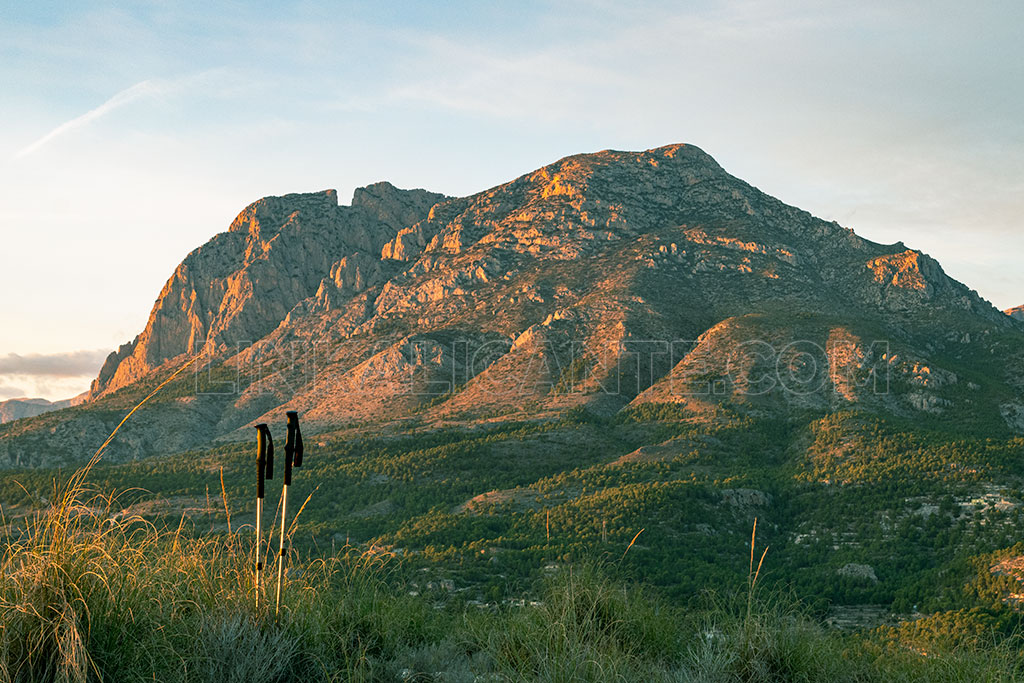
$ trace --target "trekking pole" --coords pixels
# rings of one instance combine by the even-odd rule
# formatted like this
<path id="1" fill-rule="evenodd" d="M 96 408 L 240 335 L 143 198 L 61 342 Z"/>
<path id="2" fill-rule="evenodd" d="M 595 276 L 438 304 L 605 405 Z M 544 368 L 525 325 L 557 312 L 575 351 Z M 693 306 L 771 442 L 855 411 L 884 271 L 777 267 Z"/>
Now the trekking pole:
<path id="1" fill-rule="evenodd" d="M 256 509 L 256 524 L 255 597 L 256 609 L 260 605 L 261 575 L 263 564 L 261 560 L 262 518 L 265 489 L 265 479 L 273 479 L 273 442 L 269 428 L 265 423 L 256 425 L 257 433 L 257 486 Z"/>
<path id="2" fill-rule="evenodd" d="M 292 466 L 301 467 L 303 451 L 303 447 L 297 412 L 293 411 L 286 412 L 287 420 L 287 438 L 285 448 L 285 464 L 281 504 L 281 530 L 278 560 L 278 567 L 275 618 L 279 612 L 281 599 L 285 556 L 286 515 L 287 497 L 292 475 Z"/>

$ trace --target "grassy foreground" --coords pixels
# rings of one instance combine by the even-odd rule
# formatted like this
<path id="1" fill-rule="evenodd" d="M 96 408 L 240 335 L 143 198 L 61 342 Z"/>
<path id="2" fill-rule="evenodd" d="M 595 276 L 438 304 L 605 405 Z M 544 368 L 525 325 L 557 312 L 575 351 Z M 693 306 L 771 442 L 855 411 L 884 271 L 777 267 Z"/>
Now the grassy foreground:
<path id="1" fill-rule="evenodd" d="M 170 530 L 124 514 L 114 497 L 89 493 L 85 480 L 120 427 L 187 364 L 130 411 L 85 467 L 74 474 L 46 508 L 27 520 L 0 520 L 5 541 L 0 568 L 0 683 L 179 681 L 246 683 L 341 681 L 725 681 L 1010 681 L 1024 675 L 1024 652 L 1017 637 L 989 643 L 983 634 L 951 642 L 882 630 L 862 637 L 825 630 L 790 601 L 759 594 L 752 537 L 748 589 L 743 595 L 708 597 L 703 610 L 684 609 L 640 587 L 615 583 L 596 564 L 567 565 L 551 573 L 535 591 L 536 599 L 520 605 L 477 605 L 450 595 L 442 600 L 408 593 L 400 578 L 400 562 L 384 553 L 350 547 L 304 561 L 291 556 L 286 598 L 280 617 L 275 620 L 265 599 L 257 610 L 252 575 L 254 552 L 251 536 L 232 532 L 222 477 L 228 533 L 192 534 L 185 522 Z"/>
<path id="2" fill-rule="evenodd" d="M 285 607 L 277 624 L 269 612 L 253 608 L 252 537 L 237 533 L 198 536 L 119 515 L 111 498 L 95 497 L 83 501 L 81 482 L 28 524 L 9 525 L 0 592 L 0 680 L 39 683 L 51 681 L 193 681 L 238 682 L 383 680 L 448 681 L 1010 681 L 1024 671 L 1012 644 L 937 649 L 827 631 L 784 601 L 752 594 L 708 600 L 706 610 L 683 610 L 640 588 L 615 584 L 595 565 L 564 566 L 538 587 L 533 605 L 480 607 L 451 597 L 441 602 L 409 594 L 394 580 L 397 560 L 348 547 L 331 557 L 305 561 L 291 569 Z"/>

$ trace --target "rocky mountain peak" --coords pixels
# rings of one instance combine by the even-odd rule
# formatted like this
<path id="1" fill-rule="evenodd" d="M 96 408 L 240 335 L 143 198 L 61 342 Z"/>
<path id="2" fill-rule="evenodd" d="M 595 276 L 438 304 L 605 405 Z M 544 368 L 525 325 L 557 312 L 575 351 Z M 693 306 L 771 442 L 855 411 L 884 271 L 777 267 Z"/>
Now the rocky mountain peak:
<path id="1" fill-rule="evenodd" d="M 752 215 L 765 196 L 725 172 L 709 155 L 693 145 L 675 144 L 642 152 L 606 151 L 569 156 L 509 182 L 465 198 L 448 200 L 432 208 L 425 222 L 403 228 L 382 251 L 382 258 L 409 261 L 425 253 L 458 255 L 478 243 L 483 247 L 540 253 L 559 258 L 577 258 L 594 244 L 674 225 L 725 215 Z"/>
<path id="2" fill-rule="evenodd" d="M 420 410 L 422 402 L 444 397 L 428 414 L 441 418 L 478 411 L 502 414 L 528 404 L 535 415 L 582 403 L 610 412 L 633 402 L 683 400 L 673 392 L 682 380 L 706 382 L 712 369 L 730 381 L 713 385 L 741 403 L 763 370 L 784 367 L 796 378 L 803 356 L 754 358 L 745 375 L 735 370 L 752 338 L 782 350 L 801 343 L 821 350 L 814 389 L 795 398 L 783 382 L 757 400 L 766 408 L 780 403 L 819 408 L 852 403 L 898 412 L 948 410 L 957 399 L 952 372 L 926 361 L 939 345 L 982 344 L 1016 325 L 970 289 L 949 277 L 934 259 L 901 243 L 883 246 L 774 198 L 730 174 L 697 146 L 677 144 L 639 152 L 609 150 L 570 156 L 471 196 L 455 198 L 380 182 L 354 190 L 351 206 L 339 205 L 334 190 L 264 198 L 246 207 L 225 231 L 187 256 L 167 281 L 141 334 L 110 356 L 93 385 L 92 398 L 101 399 L 165 366 L 169 368 L 200 352 L 229 374 L 256 373 L 235 394 L 191 400 L 176 407 L 207 438 L 225 437 L 287 405 L 321 425 L 391 419 Z M 884 363 L 906 386 L 907 396 L 892 398 L 864 390 L 867 363 Z M 307 353 L 316 376 L 285 377 L 272 360 L 282 347 L 290 358 Z M 656 350 L 676 340 L 698 340 L 694 349 L 680 358 Z M 874 340 L 901 345 L 896 353 L 875 352 Z M 997 408 L 1013 423 L 1017 398 Z M 944 351 L 957 358 L 960 346 Z"/>

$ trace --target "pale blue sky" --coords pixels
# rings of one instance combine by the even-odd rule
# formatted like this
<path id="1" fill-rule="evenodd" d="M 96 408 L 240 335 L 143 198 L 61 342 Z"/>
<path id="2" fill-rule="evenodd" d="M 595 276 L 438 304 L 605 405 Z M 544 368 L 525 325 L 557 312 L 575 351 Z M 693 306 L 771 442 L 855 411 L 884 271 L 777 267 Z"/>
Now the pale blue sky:
<path id="1" fill-rule="evenodd" d="M 603 149 L 642 149 L 680 141 L 699 145 L 731 172 L 779 198 L 882 242 L 903 241 L 938 258 L 948 271 L 1003 309 L 1024 302 L 1024 51 L 1018 46 L 1024 3 L 1014 2 L 799 2 L 795 1 L 627 3 L 599 1 L 557 3 L 167 3 L 3 2 L 0 23 L 0 398 L 24 394 L 61 398 L 88 386 L 82 353 L 61 366 L 62 353 L 112 349 L 141 331 L 158 290 L 183 256 L 225 227 L 242 207 L 263 195 L 336 188 L 346 204 L 354 188 L 379 180 L 464 196 L 570 154 Z"/>

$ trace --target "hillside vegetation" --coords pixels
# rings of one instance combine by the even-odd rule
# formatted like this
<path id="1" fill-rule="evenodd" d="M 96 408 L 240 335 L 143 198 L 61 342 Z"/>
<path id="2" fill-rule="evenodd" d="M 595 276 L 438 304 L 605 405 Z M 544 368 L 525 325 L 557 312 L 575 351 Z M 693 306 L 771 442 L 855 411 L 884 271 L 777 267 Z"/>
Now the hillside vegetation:
<path id="1" fill-rule="evenodd" d="M 398 587 L 407 568 L 392 555 L 343 546 L 330 557 L 293 561 L 280 618 L 253 606 L 250 544 L 234 532 L 197 535 L 183 527 L 165 531 L 139 518 L 120 515 L 116 501 L 98 496 L 84 501 L 72 495 L 33 519 L 4 553 L 0 619 L 0 679 L 7 681 L 210 681 L 223 682 L 388 680 L 445 681 L 507 680 L 580 681 L 907 681 L 1014 680 L 1021 668 L 1017 639 L 994 641 L 989 632 L 966 628 L 955 616 L 920 628 L 889 629 L 853 636 L 826 630 L 787 597 L 762 590 L 751 555 L 745 593 L 703 593 L 697 609 L 686 609 L 632 583 L 610 580 L 619 563 L 584 560 L 563 566 L 533 584 L 530 601 L 479 605 L 449 594 L 407 592 Z"/>
<path id="2" fill-rule="evenodd" d="M 8 471 L 0 479 L 8 537 L 3 588 L 3 674 L 10 680 L 693 680 L 1013 680 L 1021 653 L 1013 559 L 1024 555 L 1019 539 L 1021 490 L 1017 478 L 1021 438 L 980 438 L 855 412 L 760 420 L 722 409 L 715 419 L 695 421 L 680 406 L 647 404 L 609 419 L 578 410 L 561 419 L 353 440 L 316 437 L 294 479 L 294 500 L 307 501 L 291 528 L 288 582 L 280 621 L 253 607 L 252 446 L 244 444 L 122 464 L 95 464 L 85 485 L 61 470 Z M 756 559 L 768 548 L 753 591 L 749 591 Z M 756 517 L 757 535 L 752 553 L 750 531 Z"/>

